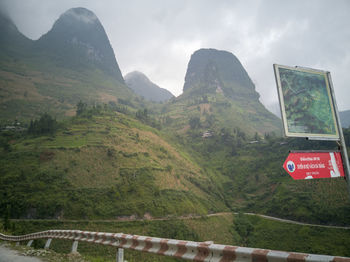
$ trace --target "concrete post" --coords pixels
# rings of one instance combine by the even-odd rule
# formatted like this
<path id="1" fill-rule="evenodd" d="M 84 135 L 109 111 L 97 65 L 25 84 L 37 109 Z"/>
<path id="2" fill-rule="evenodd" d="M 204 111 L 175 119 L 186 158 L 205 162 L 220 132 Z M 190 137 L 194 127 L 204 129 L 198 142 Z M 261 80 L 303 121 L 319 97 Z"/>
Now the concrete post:
<path id="1" fill-rule="evenodd" d="M 33 241 L 34 240 L 29 240 L 27 244 L 27 247 L 30 247 L 32 245 Z"/>
<path id="2" fill-rule="evenodd" d="M 77 253 L 78 243 L 78 241 L 74 241 L 72 245 L 71 253 Z"/>
<path id="3" fill-rule="evenodd" d="M 49 249 L 52 239 L 50 238 L 48 239 L 47 239 L 44 249 Z"/>
<path id="4" fill-rule="evenodd" d="M 118 262 L 124 262 L 124 249 L 122 248 L 118 248 L 116 260 Z"/>

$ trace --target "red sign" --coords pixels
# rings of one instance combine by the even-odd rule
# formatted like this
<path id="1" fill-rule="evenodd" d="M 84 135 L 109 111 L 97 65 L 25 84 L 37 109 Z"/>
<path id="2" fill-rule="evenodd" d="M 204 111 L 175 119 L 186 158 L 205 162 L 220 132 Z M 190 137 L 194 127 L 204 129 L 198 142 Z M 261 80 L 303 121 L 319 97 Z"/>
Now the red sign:
<path id="1" fill-rule="evenodd" d="M 284 169 L 295 179 L 310 179 L 323 178 L 340 177 L 344 177 L 344 172 L 342 160 L 340 152 L 294 152 L 289 154 L 283 165 Z"/>

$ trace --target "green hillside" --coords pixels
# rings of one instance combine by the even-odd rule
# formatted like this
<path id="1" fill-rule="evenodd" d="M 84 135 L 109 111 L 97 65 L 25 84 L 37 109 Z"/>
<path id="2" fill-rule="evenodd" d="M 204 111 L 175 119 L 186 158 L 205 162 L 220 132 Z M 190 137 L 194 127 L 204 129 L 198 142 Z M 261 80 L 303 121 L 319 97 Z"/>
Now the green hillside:
<path id="1" fill-rule="evenodd" d="M 282 168 L 282 164 L 290 149 L 331 149 L 335 146 L 331 143 L 312 141 L 307 142 L 299 139 L 285 139 L 268 135 L 251 144 L 249 138 L 239 133 L 232 134 L 225 130 L 210 137 L 170 135 L 167 129 L 156 130 L 134 114 L 115 112 L 110 106 L 101 106 L 57 124 L 57 131 L 46 134 L 28 134 L 29 130 L 24 132 L 14 131 L 1 131 L 1 166 L 0 191 L 1 195 L 0 212 L 14 218 L 76 218 L 80 219 L 130 217 L 161 217 L 169 215 L 205 214 L 230 210 L 263 213 L 301 221 L 325 224 L 350 225 L 350 205 L 344 178 L 294 181 Z M 350 133 L 346 129 L 346 137 L 349 141 Z M 151 117 L 148 116 L 148 122 L 152 123 Z"/>
<path id="2" fill-rule="evenodd" d="M 9 120 L 13 121 L 15 119 L 26 122 L 37 117 L 46 112 L 60 119 L 65 117 L 74 115 L 76 104 L 81 100 L 89 102 L 89 104 L 93 104 L 97 102 L 112 102 L 116 103 L 121 100 L 127 101 L 131 104 L 135 96 L 127 89 L 125 85 L 118 83 L 111 77 L 107 76 L 98 70 L 81 73 L 72 71 L 67 73 L 67 70 L 51 67 L 49 63 L 47 66 L 49 73 L 32 67 L 27 63 L 21 68 L 19 62 L 2 61 L 0 64 L 0 84 L 2 88 L 0 90 L 0 120 L 4 121 Z"/>
<path id="3" fill-rule="evenodd" d="M 220 184 L 224 193 L 226 203 L 232 210 L 270 214 L 274 216 L 315 223 L 346 225 L 350 225 L 350 202 L 345 178 L 329 179 L 301 180 L 293 180 L 282 167 L 283 163 L 291 150 L 337 150 L 337 145 L 333 142 L 309 141 L 302 139 L 283 138 L 267 135 L 256 142 L 247 141 L 237 134 L 231 134 L 227 132 L 209 138 L 195 137 L 189 137 L 183 140 L 183 146 L 192 154 L 201 154 L 197 159 L 200 166 L 214 173 L 214 176 L 220 177 Z M 350 129 L 344 131 L 348 145 L 350 137 Z"/>
<path id="4" fill-rule="evenodd" d="M 223 128 L 230 130 L 231 134 L 239 130 L 245 133 L 246 137 L 253 137 L 257 133 L 262 136 L 266 133 L 274 132 L 279 135 L 281 132 L 281 124 L 279 120 L 268 111 L 259 103 L 247 103 L 242 106 L 240 103 L 226 97 L 222 93 L 212 94 L 204 94 L 198 97 L 185 93 L 172 101 L 168 104 L 164 105 L 161 112 L 161 116 L 166 127 L 170 130 L 182 135 L 186 134 L 202 136 L 204 132 L 209 130 L 211 133 L 220 134 Z"/>
<path id="5" fill-rule="evenodd" d="M 130 116 L 112 111 L 105 110 L 87 117 L 79 116 L 63 122 L 54 134 L 40 135 L 21 134 L 9 131 L 2 132 L 1 167 L 1 196 L 0 205 L 2 214 L 10 212 L 11 217 L 24 217 L 43 218 L 47 217 L 82 218 L 111 218 L 135 215 L 142 218 L 146 214 L 152 216 L 179 215 L 192 213 L 199 214 L 227 210 L 223 203 L 221 194 L 203 169 L 197 165 L 185 151 L 169 143 L 158 130 L 144 124 Z"/>

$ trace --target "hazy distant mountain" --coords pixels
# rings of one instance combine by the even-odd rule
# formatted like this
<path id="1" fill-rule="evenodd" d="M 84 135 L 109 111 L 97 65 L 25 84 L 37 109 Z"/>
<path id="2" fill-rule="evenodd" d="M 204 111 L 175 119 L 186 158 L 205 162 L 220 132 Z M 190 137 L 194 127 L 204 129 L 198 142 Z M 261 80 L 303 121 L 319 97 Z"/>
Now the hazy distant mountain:
<path id="1" fill-rule="evenodd" d="M 67 11 L 59 17 L 49 32 L 41 37 L 36 43 L 37 49 L 44 50 L 55 56 L 59 65 L 69 66 L 73 69 L 77 67 L 97 67 L 106 73 L 115 77 L 118 81 L 123 82 L 123 79 L 112 48 L 109 42 L 108 38 L 104 29 L 96 15 L 92 12 L 84 8 L 74 8 Z"/>
<path id="2" fill-rule="evenodd" d="M 168 100 L 173 97 L 175 97 L 169 91 L 165 89 L 160 87 L 152 82 L 142 73 L 137 71 L 133 71 L 124 76 L 126 85 L 132 89 L 135 93 L 141 96 L 150 101 L 161 102 L 163 102 Z"/>
<path id="3" fill-rule="evenodd" d="M 349 128 L 350 126 L 350 110 L 345 110 L 347 111 L 343 111 L 339 112 L 341 124 L 343 128 Z"/>

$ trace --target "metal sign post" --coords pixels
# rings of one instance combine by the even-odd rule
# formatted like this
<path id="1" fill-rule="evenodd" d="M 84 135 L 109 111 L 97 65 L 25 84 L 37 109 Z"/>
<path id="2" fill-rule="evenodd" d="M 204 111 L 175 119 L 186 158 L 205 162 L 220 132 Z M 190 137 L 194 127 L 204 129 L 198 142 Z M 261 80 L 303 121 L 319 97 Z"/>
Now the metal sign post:
<path id="1" fill-rule="evenodd" d="M 348 155 L 344 137 L 340 120 L 339 113 L 335 97 L 333 85 L 331 77 L 330 72 L 327 72 L 327 75 L 330 86 L 331 94 L 332 98 L 334 102 L 334 108 L 336 119 L 337 124 L 339 132 L 340 140 L 340 145 L 339 145 L 342 156 L 344 166 L 345 176 L 346 179 L 349 196 L 350 199 L 350 168 Z"/>

